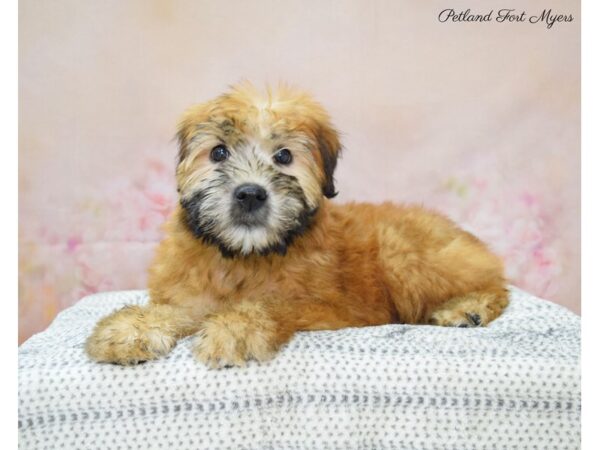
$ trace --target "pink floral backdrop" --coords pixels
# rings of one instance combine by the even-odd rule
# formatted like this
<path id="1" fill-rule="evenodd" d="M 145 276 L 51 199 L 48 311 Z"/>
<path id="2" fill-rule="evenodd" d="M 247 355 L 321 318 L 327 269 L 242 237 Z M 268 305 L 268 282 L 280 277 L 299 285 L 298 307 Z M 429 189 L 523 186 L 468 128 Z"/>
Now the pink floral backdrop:
<path id="1" fill-rule="evenodd" d="M 190 104 L 219 94 L 230 83 L 245 78 L 258 82 L 288 80 L 313 92 L 329 108 L 346 146 L 337 174 L 340 200 L 417 202 L 439 209 L 484 240 L 504 258 L 511 283 L 580 312 L 579 275 L 579 5 L 559 0 L 545 6 L 572 13 L 577 21 L 550 29 L 522 24 L 441 24 L 435 19 L 445 4 L 389 1 L 361 2 L 225 2 L 161 1 L 95 2 L 27 0 L 20 2 L 20 132 L 19 342 L 46 327 L 58 312 L 88 294 L 111 289 L 144 289 L 148 262 L 161 235 L 160 226 L 174 206 L 175 123 L 179 113 Z M 526 1 L 519 7 L 534 11 L 538 2 Z"/>

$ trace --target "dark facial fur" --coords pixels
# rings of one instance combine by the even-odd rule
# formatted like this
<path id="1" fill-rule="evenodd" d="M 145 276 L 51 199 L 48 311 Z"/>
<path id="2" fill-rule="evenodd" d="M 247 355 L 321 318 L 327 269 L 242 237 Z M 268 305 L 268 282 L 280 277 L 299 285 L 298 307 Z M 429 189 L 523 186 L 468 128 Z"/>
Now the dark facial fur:
<path id="1" fill-rule="evenodd" d="M 223 256 L 229 258 L 254 253 L 265 255 L 274 253 L 285 254 L 295 238 L 303 233 L 309 228 L 317 209 L 309 207 L 303 191 L 296 178 L 267 167 L 258 167 L 269 180 L 267 190 L 271 197 L 278 195 L 287 207 L 281 207 L 275 212 L 273 202 L 267 202 L 266 206 L 250 216 L 239 210 L 233 202 L 228 208 L 215 208 L 214 204 L 223 204 L 229 202 L 228 193 L 238 182 L 234 180 L 236 171 L 225 166 L 215 170 L 216 176 L 211 179 L 207 186 L 188 197 L 180 199 L 180 203 L 184 210 L 186 223 L 194 235 L 208 244 L 217 246 Z M 238 232 L 231 229 L 250 229 L 264 227 L 268 236 L 267 244 L 253 249 L 251 253 L 243 251 L 241 247 L 232 244 L 231 236 Z M 274 225 L 272 215 L 277 215 L 281 218 Z M 219 202 L 218 196 L 226 197 Z"/>

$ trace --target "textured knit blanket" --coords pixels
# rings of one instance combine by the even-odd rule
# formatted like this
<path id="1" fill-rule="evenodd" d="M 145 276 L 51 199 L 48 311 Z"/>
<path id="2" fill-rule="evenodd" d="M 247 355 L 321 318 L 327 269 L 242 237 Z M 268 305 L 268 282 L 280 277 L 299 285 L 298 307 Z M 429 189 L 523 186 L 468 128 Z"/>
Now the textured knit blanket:
<path id="1" fill-rule="evenodd" d="M 211 370 L 191 358 L 191 338 L 182 340 L 168 357 L 131 367 L 92 363 L 84 355 L 84 342 L 99 318 L 126 304 L 146 304 L 146 291 L 113 292 L 89 296 L 60 314 L 46 331 L 34 336 L 19 348 L 19 443 L 21 449 L 128 449 L 443 449 L 575 449 L 580 447 L 580 317 L 561 307 L 513 288 L 510 305 L 504 314 L 487 328 L 445 328 L 429 326 L 391 325 L 330 331 L 298 333 L 271 363 L 250 363 L 248 367 Z"/>

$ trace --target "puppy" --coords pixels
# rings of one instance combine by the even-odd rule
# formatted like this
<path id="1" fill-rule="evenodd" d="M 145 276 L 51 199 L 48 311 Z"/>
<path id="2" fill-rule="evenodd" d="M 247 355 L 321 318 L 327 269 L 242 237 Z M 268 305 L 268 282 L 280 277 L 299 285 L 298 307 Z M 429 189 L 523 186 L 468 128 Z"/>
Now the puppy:
<path id="1" fill-rule="evenodd" d="M 333 176 L 341 146 L 327 112 L 307 94 L 284 87 L 263 94 L 246 83 L 215 99 L 187 110 L 178 129 L 179 153 L 176 177 L 180 203 L 166 224 L 166 236 L 159 246 L 149 272 L 150 305 L 126 307 L 101 320 L 86 343 L 86 351 L 93 361 L 132 364 L 166 355 L 182 337 L 194 334 L 193 351 L 196 358 L 211 367 L 242 366 L 248 360 L 268 361 L 298 330 L 324 330 L 395 323 L 467 327 L 484 326 L 497 317 L 508 303 L 502 263 L 479 239 L 464 231 L 442 215 L 414 206 L 359 204 L 338 205 L 328 200 L 336 195 Z"/>

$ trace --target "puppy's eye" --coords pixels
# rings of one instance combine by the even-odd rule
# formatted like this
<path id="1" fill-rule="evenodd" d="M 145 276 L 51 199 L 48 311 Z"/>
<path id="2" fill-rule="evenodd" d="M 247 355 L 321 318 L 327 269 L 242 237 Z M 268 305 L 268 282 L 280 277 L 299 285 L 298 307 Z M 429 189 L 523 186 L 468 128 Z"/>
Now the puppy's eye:
<path id="1" fill-rule="evenodd" d="M 210 155 L 210 159 L 214 162 L 219 162 L 223 161 L 228 158 L 230 154 L 226 147 L 223 145 L 219 145 L 215 147 L 211 151 Z"/>
<path id="2" fill-rule="evenodd" d="M 292 154 L 291 154 L 290 150 L 289 150 L 285 148 L 280 150 L 273 157 L 275 162 L 282 165 L 288 165 L 292 162 L 293 158 Z"/>

